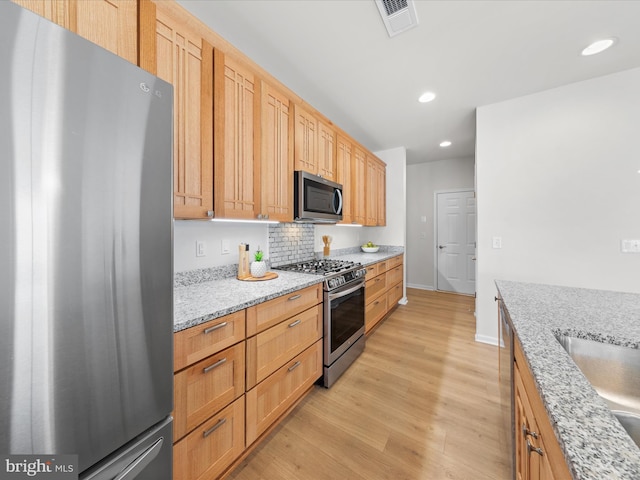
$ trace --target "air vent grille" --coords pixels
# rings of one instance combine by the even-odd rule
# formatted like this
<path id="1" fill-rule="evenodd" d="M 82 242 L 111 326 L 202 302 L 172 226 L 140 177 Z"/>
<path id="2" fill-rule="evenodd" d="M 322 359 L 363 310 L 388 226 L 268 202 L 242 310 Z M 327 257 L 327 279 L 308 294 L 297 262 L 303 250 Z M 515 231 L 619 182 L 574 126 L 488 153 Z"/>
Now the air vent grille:
<path id="1" fill-rule="evenodd" d="M 414 0 L 374 0 L 377 6 L 390 38 L 394 36 L 418 25 L 418 20 Z"/>
<path id="2" fill-rule="evenodd" d="M 382 0 L 383 5 L 388 16 L 392 15 L 400 10 L 408 8 L 408 4 L 407 0 Z"/>

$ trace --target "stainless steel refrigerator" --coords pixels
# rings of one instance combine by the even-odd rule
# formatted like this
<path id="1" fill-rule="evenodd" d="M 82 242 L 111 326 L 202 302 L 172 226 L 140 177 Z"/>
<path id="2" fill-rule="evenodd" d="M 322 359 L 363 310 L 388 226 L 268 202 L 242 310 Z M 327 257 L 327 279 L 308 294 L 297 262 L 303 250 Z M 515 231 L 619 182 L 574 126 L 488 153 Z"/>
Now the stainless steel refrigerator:
<path id="1" fill-rule="evenodd" d="M 70 32 L 10 2 L 0 0 L 0 454 L 77 454 L 80 479 L 159 480 L 172 478 L 172 318 L 173 314 L 172 219 L 172 86 Z"/>

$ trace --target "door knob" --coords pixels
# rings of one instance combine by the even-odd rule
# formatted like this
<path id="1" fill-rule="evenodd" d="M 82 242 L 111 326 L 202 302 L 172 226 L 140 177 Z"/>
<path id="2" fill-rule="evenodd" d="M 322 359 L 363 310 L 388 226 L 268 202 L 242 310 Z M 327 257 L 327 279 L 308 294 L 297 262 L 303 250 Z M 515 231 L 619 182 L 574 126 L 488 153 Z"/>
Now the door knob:
<path id="1" fill-rule="evenodd" d="M 439 245 L 438 247 L 439 249 L 443 249 L 446 248 L 446 245 Z"/>

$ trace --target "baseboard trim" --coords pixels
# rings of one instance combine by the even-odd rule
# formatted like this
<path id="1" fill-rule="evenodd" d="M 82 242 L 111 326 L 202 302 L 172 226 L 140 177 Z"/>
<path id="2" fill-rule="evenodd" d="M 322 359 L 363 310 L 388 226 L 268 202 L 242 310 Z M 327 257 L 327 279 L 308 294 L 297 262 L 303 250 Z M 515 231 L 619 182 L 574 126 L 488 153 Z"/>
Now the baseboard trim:
<path id="1" fill-rule="evenodd" d="M 475 341 L 481 343 L 489 344 L 495 346 L 499 346 L 499 340 L 495 337 L 484 335 L 476 334 L 475 337 Z"/>
<path id="2" fill-rule="evenodd" d="M 434 287 L 432 286 L 423 285 L 419 284 L 412 284 L 408 283 L 407 286 L 407 288 L 412 288 L 422 290 L 435 291 Z"/>

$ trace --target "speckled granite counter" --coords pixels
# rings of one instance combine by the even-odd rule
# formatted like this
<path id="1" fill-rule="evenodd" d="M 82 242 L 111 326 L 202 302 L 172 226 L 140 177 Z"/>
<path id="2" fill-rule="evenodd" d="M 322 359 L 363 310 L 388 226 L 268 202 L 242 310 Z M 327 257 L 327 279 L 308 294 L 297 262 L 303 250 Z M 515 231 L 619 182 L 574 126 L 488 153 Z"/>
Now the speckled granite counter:
<path id="1" fill-rule="evenodd" d="M 495 281 L 521 344 L 538 389 L 574 479 L 581 480 L 640 479 L 640 450 L 611 413 L 604 401 L 595 391 L 556 339 L 555 335 L 562 334 L 638 348 L 640 344 L 640 294 L 623 293 L 503 281 Z"/>
<path id="2" fill-rule="evenodd" d="M 302 288 L 322 282 L 324 277 L 307 274 L 296 273 L 272 269 L 278 273 L 279 277 L 273 280 L 251 282 L 241 281 L 233 277 L 222 278 L 211 280 L 207 277 L 206 272 L 197 271 L 192 274 L 200 280 L 195 283 L 188 282 L 178 284 L 174 289 L 174 333 L 207 321 L 226 315 Z M 364 266 L 384 260 L 403 253 L 404 249 L 400 247 L 389 247 L 376 253 L 352 253 L 333 255 L 329 258 L 359 262 Z M 231 266 L 227 274 L 234 271 L 235 266 Z"/>

